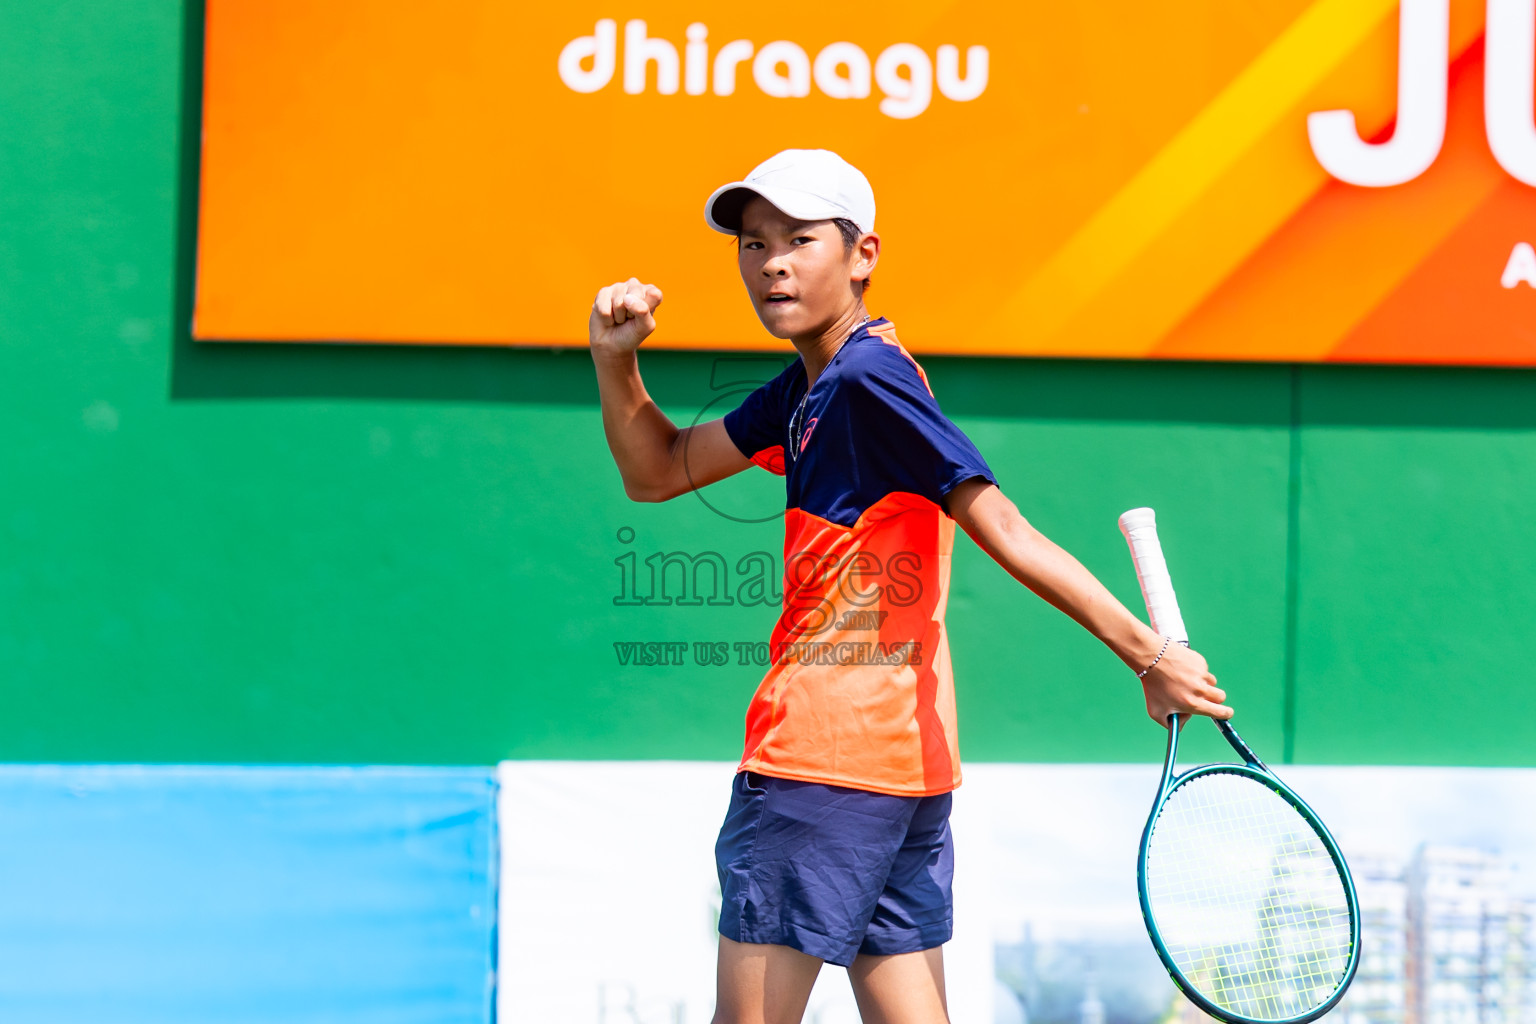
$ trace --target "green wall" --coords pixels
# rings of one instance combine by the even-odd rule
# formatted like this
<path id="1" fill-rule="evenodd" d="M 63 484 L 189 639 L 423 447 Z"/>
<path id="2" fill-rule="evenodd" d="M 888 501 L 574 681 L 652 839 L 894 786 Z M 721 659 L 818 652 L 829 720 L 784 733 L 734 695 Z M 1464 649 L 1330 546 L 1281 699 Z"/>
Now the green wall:
<path id="1" fill-rule="evenodd" d="M 0 761 L 487 763 L 504 757 L 731 758 L 738 753 L 743 710 L 761 670 L 750 666 L 620 667 L 615 641 L 766 640 L 773 612 L 763 607 L 620 606 L 619 558 L 674 551 L 739 557 L 781 548 L 774 479 L 758 472 L 726 483 L 711 500 L 750 524 L 719 516 L 692 495 L 658 507 L 627 503 L 605 448 L 585 352 L 192 343 L 187 334 L 196 189 L 197 16 L 166 0 L 131 5 L 9 4 L 0 20 L 0 570 Z M 1526 524 L 1536 473 L 1536 375 L 1496 371 L 928 359 L 923 360 L 945 409 L 974 437 L 1025 514 L 1133 604 L 1139 600 L 1114 518 L 1131 505 L 1155 505 L 1190 625 L 1259 751 L 1310 762 L 1531 764 L 1536 744 L 1531 641 L 1536 610 L 1536 539 Z M 1162 746 L 1132 676 L 1091 638 L 1018 586 L 962 536 L 957 546 L 950 618 L 966 755 L 971 760 L 1157 760 Z M 675 419 L 690 420 L 729 390 L 711 386 L 760 368 L 704 355 L 652 352 L 641 362 L 653 392 Z"/>

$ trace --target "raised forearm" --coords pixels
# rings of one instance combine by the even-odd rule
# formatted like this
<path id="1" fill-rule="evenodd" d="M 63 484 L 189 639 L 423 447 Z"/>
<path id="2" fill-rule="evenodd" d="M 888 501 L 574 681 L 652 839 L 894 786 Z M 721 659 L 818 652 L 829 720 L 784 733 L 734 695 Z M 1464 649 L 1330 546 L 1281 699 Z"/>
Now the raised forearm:
<path id="1" fill-rule="evenodd" d="M 637 500 L 655 500 L 669 475 L 680 431 L 649 396 L 642 381 L 635 352 L 607 352 L 594 347 L 592 353 L 597 375 L 605 437 L 629 496 Z"/>

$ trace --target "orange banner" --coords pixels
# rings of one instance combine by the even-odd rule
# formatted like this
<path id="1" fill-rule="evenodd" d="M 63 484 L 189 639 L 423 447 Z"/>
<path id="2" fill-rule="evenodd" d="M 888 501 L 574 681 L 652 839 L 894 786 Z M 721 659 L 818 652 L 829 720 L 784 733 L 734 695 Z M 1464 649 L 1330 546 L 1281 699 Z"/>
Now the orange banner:
<path id="1" fill-rule="evenodd" d="M 637 7 L 284 0 L 255 4 L 208 0 L 195 337 L 205 340 L 328 341 L 585 346 L 587 312 L 599 286 L 635 275 L 666 292 L 650 347 L 783 350 L 759 325 L 737 275 L 733 242 L 706 227 L 701 208 L 710 192 L 783 147 L 832 148 L 863 170 L 874 185 L 883 254 L 867 304 L 899 324 L 907 348 L 925 353 L 1536 365 L 1536 152 L 1530 0 L 1309 0 L 1121 2 L 915 2 L 809 5 L 784 18 L 745 6 L 648 0 Z"/>

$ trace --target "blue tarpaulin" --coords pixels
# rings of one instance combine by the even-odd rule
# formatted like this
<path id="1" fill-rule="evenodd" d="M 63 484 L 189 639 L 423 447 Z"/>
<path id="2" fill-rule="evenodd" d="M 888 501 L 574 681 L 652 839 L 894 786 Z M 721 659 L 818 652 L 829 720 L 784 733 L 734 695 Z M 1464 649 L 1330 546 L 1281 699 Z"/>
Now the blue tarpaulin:
<path id="1" fill-rule="evenodd" d="M 490 1020 L 493 996 L 496 899 L 495 781 L 490 768 L 391 768 L 0 765 L 0 1020 L 10 1024 L 277 1022 L 384 1024 L 481 1024 Z"/>

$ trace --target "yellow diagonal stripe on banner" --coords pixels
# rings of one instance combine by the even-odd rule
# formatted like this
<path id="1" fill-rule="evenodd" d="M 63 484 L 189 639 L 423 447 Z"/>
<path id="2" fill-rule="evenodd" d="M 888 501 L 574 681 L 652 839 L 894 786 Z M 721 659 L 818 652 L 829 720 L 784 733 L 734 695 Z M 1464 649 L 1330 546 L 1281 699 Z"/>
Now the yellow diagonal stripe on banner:
<path id="1" fill-rule="evenodd" d="M 1035 350 L 1050 350 L 1052 339 L 1198 201 L 1200 197 L 1296 108 L 1306 94 L 1353 52 L 1384 19 L 1395 12 L 1398 0 L 1317 0 L 1080 229 L 999 310 L 992 329 Z M 1156 338 L 1124 337 L 1091 344 L 1106 354 L 1136 354 Z"/>

